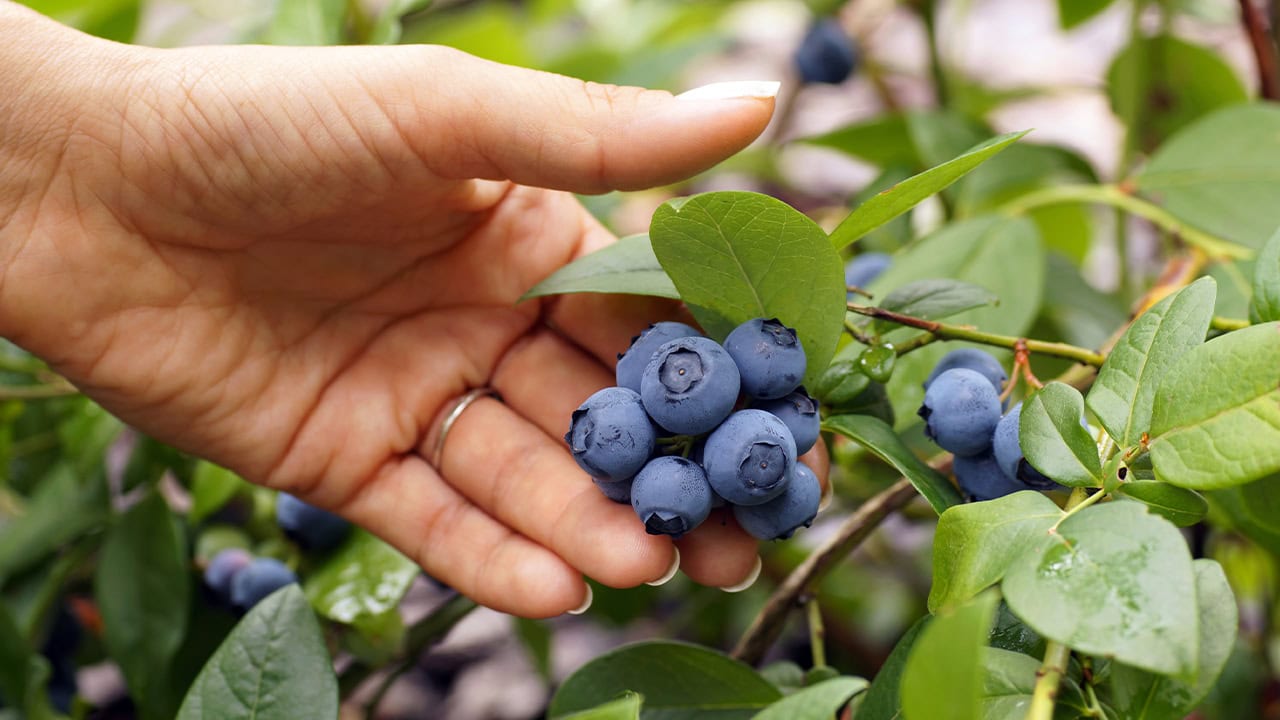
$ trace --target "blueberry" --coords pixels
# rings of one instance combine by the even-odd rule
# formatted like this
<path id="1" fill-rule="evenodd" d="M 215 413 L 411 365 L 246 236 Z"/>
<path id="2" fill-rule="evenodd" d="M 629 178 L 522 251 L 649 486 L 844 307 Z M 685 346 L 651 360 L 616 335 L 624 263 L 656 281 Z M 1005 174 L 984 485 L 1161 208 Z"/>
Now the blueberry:
<path id="1" fill-rule="evenodd" d="M 796 465 L 796 446 L 793 437 L 781 419 L 763 410 L 749 409 L 735 412 L 708 436 L 703 455 L 703 463 L 712 489 L 727 501 L 736 505 L 754 505 L 766 502 L 783 493 Z"/>
<path id="2" fill-rule="evenodd" d="M 740 370 L 742 389 L 750 396 L 761 399 L 774 399 L 783 397 L 798 387 L 804 376 L 806 367 L 805 352 L 794 331 L 775 319 L 758 318 L 747 321 L 733 330 L 725 340 L 724 347 Z"/>
<path id="3" fill-rule="evenodd" d="M 1001 392 L 1008 376 L 999 361 L 987 352 L 973 348 L 961 348 L 947 353 L 937 364 L 923 384 L 926 391 L 941 374 L 949 370 L 960 368 L 976 371 L 988 379 L 996 389 L 997 393 Z"/>
<path id="4" fill-rule="evenodd" d="M 641 381 L 645 368 L 655 352 L 665 343 L 682 337 L 697 337 L 702 335 L 695 328 L 682 323 L 666 321 L 652 324 L 633 339 L 628 350 L 618 356 L 618 362 L 616 368 L 616 377 L 617 385 L 639 393 L 641 389 Z"/>
<path id="5" fill-rule="evenodd" d="M 253 558 L 248 551 L 240 548 L 228 548 L 217 553 L 206 566 L 203 577 L 205 583 L 220 600 L 227 601 L 229 597 L 232 580 L 236 574 L 251 563 Z"/>
<path id="6" fill-rule="evenodd" d="M 1006 477 L 992 453 L 986 452 L 973 457 L 955 456 L 953 468 L 957 481 L 964 492 L 972 501 L 983 501 L 998 498 L 1022 490 L 1028 490 L 1026 485 L 1016 480 L 1012 480 Z"/>
<path id="7" fill-rule="evenodd" d="M 760 540 L 788 539 L 800 526 L 809 527 L 816 516 L 821 499 L 821 488 L 815 473 L 803 463 L 797 463 L 784 492 L 766 503 L 748 506 L 740 505 L 734 507 L 733 512 L 738 524 L 750 535 Z"/>
<path id="8" fill-rule="evenodd" d="M 69 714 L 75 697 L 78 691 L 76 669 L 74 664 L 68 656 L 58 658 L 50 658 L 50 673 L 47 683 L 47 692 L 50 704 L 62 714 Z"/>
<path id="9" fill-rule="evenodd" d="M 845 285 L 854 287 L 866 288 L 890 266 L 892 257 L 887 254 L 878 252 L 868 252 L 853 257 L 845 266 Z"/>
<path id="10" fill-rule="evenodd" d="M 247 566 L 233 576 L 230 595 L 232 605 L 240 611 L 247 612 L 259 602 L 277 590 L 298 581 L 297 577 L 284 563 L 272 558 L 256 558 Z"/>
<path id="11" fill-rule="evenodd" d="M 306 548 L 321 550 L 332 549 L 342 542 L 350 530 L 350 523 L 342 517 L 311 505 L 287 493 L 279 493 L 276 503 L 276 517 L 277 523 L 287 535 Z"/>
<path id="12" fill-rule="evenodd" d="M 79 647 L 84 635 L 82 625 L 66 604 L 59 606 L 44 642 L 41 653 L 51 660 L 56 660 L 62 658 L 72 658 Z"/>
<path id="13" fill-rule="evenodd" d="M 993 436 L 993 454 L 1000 468 L 1007 478 L 1021 482 L 1030 489 L 1043 490 L 1055 489 L 1061 486 L 1038 471 L 1027 462 L 1020 446 L 1020 414 L 1023 403 L 1018 403 L 999 421 Z"/>
<path id="14" fill-rule="evenodd" d="M 957 455 L 968 456 L 978 455 L 990 449 L 994 431 L 1001 418 L 1001 404 L 996 391 L 986 377 L 970 369 L 951 369 L 939 375 L 926 391 L 924 402 L 918 413 L 926 421 L 925 434 L 941 447 Z"/>
<path id="15" fill-rule="evenodd" d="M 654 449 L 656 432 L 646 413 L 639 394 L 627 388 L 611 387 L 600 390 L 588 398 L 572 415 L 570 427 L 564 438 L 579 466 L 594 478 L 614 482 L 631 479 L 648 460 Z"/>
<path id="16" fill-rule="evenodd" d="M 838 22 L 833 19 L 825 19 L 810 28 L 794 55 L 794 59 L 802 81 L 808 83 L 838 84 L 847 79 L 854 69 L 857 61 L 857 54 L 851 38 L 845 33 Z"/>
<path id="17" fill-rule="evenodd" d="M 709 515 L 713 500 L 713 494 L 702 468 L 691 460 L 676 456 L 654 458 L 636 475 L 631 488 L 631 504 L 649 534 L 679 537 L 700 525 Z"/>
<path id="18" fill-rule="evenodd" d="M 739 370 L 726 350 L 710 339 L 699 337 L 686 337 L 667 342 L 655 353 L 646 367 L 641 382 L 641 393 L 644 409 L 661 426 L 672 433 L 699 434 L 712 430 L 731 412 L 737 400 L 741 385 Z"/>
<path id="19" fill-rule="evenodd" d="M 781 419 L 791 433 L 796 445 L 796 453 L 801 456 L 815 445 L 819 435 L 821 420 L 818 413 L 818 403 L 801 387 L 782 398 L 759 402 L 753 407 L 770 413 Z"/>
<path id="20" fill-rule="evenodd" d="M 605 497 L 617 503 L 624 504 L 629 504 L 631 501 L 631 492 L 632 480 L 610 481 L 593 478 L 593 482 Z"/>

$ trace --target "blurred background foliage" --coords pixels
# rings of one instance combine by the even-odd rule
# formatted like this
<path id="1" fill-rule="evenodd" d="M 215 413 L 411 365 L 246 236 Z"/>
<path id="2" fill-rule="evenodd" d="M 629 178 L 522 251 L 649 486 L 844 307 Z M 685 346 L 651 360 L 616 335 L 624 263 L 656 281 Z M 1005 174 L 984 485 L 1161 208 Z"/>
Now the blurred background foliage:
<path id="1" fill-rule="evenodd" d="M 1235 0 L 440 0 L 24 0 L 25 5 L 97 36 L 160 47 L 215 43 L 440 43 L 494 60 L 606 83 L 634 84 L 676 91 L 724 79 L 783 79 L 778 115 L 764 137 L 741 155 L 680 186 L 582 200 L 619 235 L 646 231 L 651 210 L 672 196 L 713 189 L 753 189 L 778 196 L 831 228 L 851 205 L 998 132 L 1035 128 L 1034 133 L 939 196 L 864 238 L 859 247 L 889 251 L 910 247 L 939 224 L 987 213 L 1043 188 L 1067 182 L 1124 182 L 1167 137 L 1215 109 L 1259 97 L 1257 67 Z M 271 521 L 272 494 L 136 434 L 81 397 L 17 397 L 0 400 L 0 591 L 15 628 L 40 648 L 68 614 L 82 631 L 74 651 L 74 716 L 132 718 L 139 712 L 104 644 L 100 547 L 113 519 L 151 488 L 161 488 L 180 530 L 173 552 L 187 572 L 171 581 L 195 588 L 195 568 L 221 548 L 243 544 L 322 574 L 323 561 L 300 557 Z M 475 610 L 423 577 L 404 582 L 402 604 L 325 627 L 327 640 L 339 653 L 347 709 L 387 717 L 463 718 L 540 717 L 554 682 L 610 646 L 647 637 L 681 638 L 719 648 L 731 646 L 777 584 L 852 507 L 896 481 L 897 472 L 850 444 L 834 444 L 836 506 L 795 541 L 766 545 L 762 581 L 736 596 L 677 580 L 663 587 L 614 590 L 598 586 L 590 615 L 536 623 Z M 1057 204 L 1031 211 L 1048 251 L 1042 289 L 1029 298 L 1033 336 L 1096 347 L 1127 319 L 1131 304 L 1160 272 L 1171 238 L 1128 216 L 1083 204 Z M 821 592 L 830 663 L 847 673 L 873 677 L 900 636 L 926 611 L 934 514 L 914 504 L 887 522 L 824 582 Z M 1275 625 L 1280 519 L 1234 493 L 1215 500 L 1212 519 L 1188 532 L 1195 549 L 1222 562 L 1242 606 L 1241 644 L 1200 717 L 1209 720 L 1280 717 L 1274 668 L 1280 656 Z M 176 699 L 235 621 L 194 591 L 170 612 L 188 619 L 166 679 Z M 803 84 L 792 57 L 806 30 L 819 18 L 835 18 L 857 48 L 857 70 L 839 84 Z M 1221 263 L 1209 268 L 1219 282 L 1219 315 L 1244 317 L 1249 263 Z M 769 677 L 784 679 L 806 667 L 810 647 L 803 627 L 792 627 L 770 657 Z M 0 344 L 0 384 L 19 385 L 41 374 L 40 364 L 13 346 Z M 988 257 L 974 275 L 1023 282 L 1011 260 Z M 407 636 L 432 643 L 453 630 L 423 656 L 403 653 Z M 1066 364 L 1037 358 L 1037 373 L 1053 377 Z M 900 429 L 926 453 L 919 427 L 900 421 Z M 49 655 L 48 677 L 68 671 Z M 357 550 L 352 563 L 368 563 L 374 550 Z M 128 577 L 156 569 L 125 567 Z M 919 404 L 909 393 L 897 405 Z"/>

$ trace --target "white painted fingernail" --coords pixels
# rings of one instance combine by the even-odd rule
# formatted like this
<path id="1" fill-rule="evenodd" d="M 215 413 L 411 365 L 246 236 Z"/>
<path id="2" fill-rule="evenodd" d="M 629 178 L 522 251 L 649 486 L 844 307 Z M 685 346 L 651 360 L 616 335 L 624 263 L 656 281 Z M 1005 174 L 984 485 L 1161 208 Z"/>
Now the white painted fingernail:
<path id="1" fill-rule="evenodd" d="M 719 588 L 723 591 L 729 593 L 737 593 L 746 590 L 755 583 L 762 571 L 762 562 L 761 557 L 757 556 L 753 569 L 744 580 L 735 585 Z"/>
<path id="2" fill-rule="evenodd" d="M 826 486 L 820 499 L 818 510 L 820 512 L 824 511 L 832 502 L 834 494 L 833 485 L 829 482 L 827 486 Z"/>
<path id="3" fill-rule="evenodd" d="M 713 83 L 695 88 L 689 90 L 676 96 L 679 100 L 720 100 L 750 98 L 768 99 L 776 97 L 780 88 L 780 82 L 774 81 L 730 81 Z"/>
<path id="4" fill-rule="evenodd" d="M 568 614 L 573 615 L 580 615 L 586 612 L 593 602 L 593 592 L 590 585 L 586 585 L 586 597 L 583 603 L 577 608 L 568 611 Z"/>
<path id="5" fill-rule="evenodd" d="M 673 548 L 674 554 L 674 558 L 672 563 L 664 575 L 655 580 L 644 583 L 650 586 L 661 586 L 673 579 L 679 570 L 681 558 L 678 548 Z"/>

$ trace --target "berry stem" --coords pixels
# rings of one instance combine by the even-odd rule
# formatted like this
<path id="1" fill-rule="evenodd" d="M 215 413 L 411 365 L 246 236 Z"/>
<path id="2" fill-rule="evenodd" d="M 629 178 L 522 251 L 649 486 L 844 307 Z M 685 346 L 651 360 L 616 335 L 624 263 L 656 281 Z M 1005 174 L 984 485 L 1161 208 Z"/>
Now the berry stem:
<path id="1" fill-rule="evenodd" d="M 1118 184 L 1082 184 L 1050 187 L 1021 196 L 1001 207 L 999 212 L 1008 216 L 1019 216 L 1039 207 L 1068 203 L 1094 203 L 1108 205 L 1142 218 L 1171 233 L 1190 245 L 1195 246 L 1211 256 L 1244 259 L 1252 258 L 1254 254 L 1252 250 L 1227 240 L 1220 238 L 1183 222 L 1164 209 L 1132 194 L 1125 186 Z"/>
<path id="2" fill-rule="evenodd" d="M 1212 329 L 1224 332 L 1229 332 L 1247 328 L 1250 324 L 1247 320 L 1216 316 L 1212 317 L 1210 326 Z"/>
<path id="3" fill-rule="evenodd" d="M 813 668 L 822 668 L 827 666 L 825 647 L 825 631 L 819 603 L 817 596 L 813 594 L 806 603 L 806 609 L 808 622 Z"/>
<path id="4" fill-rule="evenodd" d="M 858 314 L 924 330 L 930 338 L 926 340 L 913 338 L 896 346 L 900 355 L 938 340 L 962 340 L 1015 350 L 1022 344 L 1030 352 L 1064 358 L 1099 368 L 1106 359 L 1104 355 L 1087 349 L 1065 343 L 1049 342 L 996 334 L 982 331 L 968 327 L 947 324 L 906 315 L 876 307 L 848 303 L 848 310 Z"/>
<path id="5" fill-rule="evenodd" d="M 1066 669 L 1070 654 L 1070 648 L 1056 641 L 1051 640 L 1047 644 L 1043 662 L 1037 673 L 1037 680 L 1033 691 L 1032 700 L 1026 716 L 1026 720 L 1052 720 L 1059 685 Z"/>

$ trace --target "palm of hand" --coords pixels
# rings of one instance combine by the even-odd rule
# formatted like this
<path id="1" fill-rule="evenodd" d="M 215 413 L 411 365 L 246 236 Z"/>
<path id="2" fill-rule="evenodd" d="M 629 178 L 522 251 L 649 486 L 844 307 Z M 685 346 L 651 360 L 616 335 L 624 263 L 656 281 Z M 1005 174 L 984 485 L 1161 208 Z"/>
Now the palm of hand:
<path id="1" fill-rule="evenodd" d="M 283 101 L 265 108 L 263 88 L 237 83 L 243 76 L 208 69 L 216 59 L 198 53 L 177 88 L 147 86 L 157 100 L 144 111 L 122 107 L 123 131 L 74 137 L 45 197 L 64 208 L 53 225 L 34 223 L 32 235 L 50 241 L 28 252 L 14 287 L 49 277 L 82 291 L 40 312 L 19 339 L 118 415 L 157 437 L 225 464 L 256 481 L 303 495 L 373 529 L 441 578 L 486 604 L 528 615 L 556 614 L 582 601 L 578 570 L 609 584 L 628 586 L 662 575 L 671 558 L 667 539 L 647 536 L 627 508 L 609 503 L 587 483 L 556 439 L 573 407 L 611 379 L 606 359 L 661 310 L 655 303 L 583 298 L 515 304 L 521 293 L 558 266 L 610 239 L 570 195 L 497 181 L 448 178 L 405 132 L 402 119 L 346 72 L 350 59 L 337 58 L 330 74 L 298 66 L 276 90 Z M 734 582 L 754 559 L 754 545 L 734 528 L 721 525 L 682 540 L 686 572 L 715 585 Z M 482 400 L 459 419 L 438 469 L 427 464 L 441 414 L 466 389 L 492 385 L 505 394 L 507 405 Z M 263 53 L 287 66 L 297 56 Z M 467 164 L 447 157 L 445 169 Z"/>

